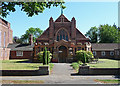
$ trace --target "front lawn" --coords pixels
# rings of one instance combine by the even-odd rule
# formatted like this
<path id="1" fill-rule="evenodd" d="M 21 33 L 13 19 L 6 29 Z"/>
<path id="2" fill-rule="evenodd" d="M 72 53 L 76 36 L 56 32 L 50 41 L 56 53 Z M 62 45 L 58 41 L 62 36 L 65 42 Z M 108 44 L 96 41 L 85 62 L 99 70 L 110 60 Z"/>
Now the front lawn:
<path id="1" fill-rule="evenodd" d="M 2 65 L 2 70 L 38 70 L 39 68 L 39 66 L 45 66 L 41 63 L 31 63 L 26 59 L 21 59 L 23 60 L 19 59 L 21 60 L 5 60 L 1 61 Z M 53 65 L 51 62 L 49 65 L 50 67 L 50 71 L 52 69 Z"/>
<path id="2" fill-rule="evenodd" d="M 103 80 L 101 79 L 97 79 L 94 81 L 104 83 L 116 84 L 120 83 L 120 79 L 108 80 L 110 79 L 106 80 L 108 79 Z"/>
<path id="3" fill-rule="evenodd" d="M 120 60 L 116 60 L 106 59 L 99 59 L 99 61 L 98 62 L 93 64 L 89 63 L 87 64 L 92 68 L 120 68 L 118 65 L 120 64 Z M 74 64 L 73 62 L 71 66 L 77 71 L 78 71 L 79 65 L 77 62 L 74 62 Z"/>
<path id="4" fill-rule="evenodd" d="M 116 60 L 106 59 L 99 59 L 99 61 L 95 64 L 89 64 L 91 63 L 87 64 L 92 68 L 119 68 L 120 60 Z"/>

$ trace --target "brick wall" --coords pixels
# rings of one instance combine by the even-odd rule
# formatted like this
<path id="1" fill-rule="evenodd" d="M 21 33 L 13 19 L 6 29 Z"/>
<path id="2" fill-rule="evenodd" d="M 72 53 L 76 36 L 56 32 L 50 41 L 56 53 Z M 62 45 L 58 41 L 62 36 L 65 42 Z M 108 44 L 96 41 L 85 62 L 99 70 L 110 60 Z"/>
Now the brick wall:
<path id="1" fill-rule="evenodd" d="M 9 43 L 12 43 L 12 39 L 13 37 L 12 36 L 13 32 L 10 27 L 10 23 L 9 23 L 1 18 L 0 19 L 0 29 L 1 33 L 0 38 L 1 36 L 1 40 L 0 43 L 1 41 L 0 45 L 1 43 L 0 48 L 0 60 L 8 60 L 9 58 L 10 49 L 8 48 L 7 47 Z"/>
<path id="2" fill-rule="evenodd" d="M 10 51 L 10 59 L 28 59 L 32 58 L 33 54 L 33 51 L 23 51 L 23 56 L 16 56 L 16 52 L 18 51 Z"/>
<path id="3" fill-rule="evenodd" d="M 105 51 L 105 56 L 103 56 L 101 54 L 102 51 L 96 51 L 96 56 L 94 57 L 103 59 L 102 58 L 114 58 L 114 55 L 112 57 L 110 54 L 111 51 Z M 114 53 L 114 54 L 116 54 Z M 114 51 L 113 51 L 114 52 Z"/>

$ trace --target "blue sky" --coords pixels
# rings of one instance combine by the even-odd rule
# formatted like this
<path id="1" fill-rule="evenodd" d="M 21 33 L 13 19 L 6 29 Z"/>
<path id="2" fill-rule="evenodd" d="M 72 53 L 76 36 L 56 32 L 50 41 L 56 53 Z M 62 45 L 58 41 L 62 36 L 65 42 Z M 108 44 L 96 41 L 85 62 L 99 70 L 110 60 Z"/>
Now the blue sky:
<path id="1" fill-rule="evenodd" d="M 75 17 L 76 21 L 76 26 L 84 35 L 91 27 L 96 26 L 98 27 L 101 24 L 106 24 L 113 25 L 115 23 L 117 26 L 118 24 L 118 3 L 116 2 L 66 2 L 65 4 L 66 8 L 63 13 L 64 13 L 65 16 L 70 20 L 73 18 L 71 17 Z M 13 13 L 9 13 L 11 14 L 6 17 L 8 18 L 3 18 L 6 20 L 11 23 L 11 27 L 13 31 L 13 36 L 17 36 L 19 37 L 24 34 L 27 29 L 31 27 L 37 28 L 35 27 L 37 27 L 43 30 L 47 29 L 47 28 L 49 25 L 49 20 L 51 16 L 52 16 L 55 21 L 60 15 L 61 14 L 61 10 L 60 7 L 53 7 L 50 9 L 45 9 L 45 11 L 44 12 L 39 14 L 32 17 L 28 17 L 25 12 L 21 12 L 21 11 L 18 6 L 17 8 L 16 6 L 17 10 L 17 11 Z"/>

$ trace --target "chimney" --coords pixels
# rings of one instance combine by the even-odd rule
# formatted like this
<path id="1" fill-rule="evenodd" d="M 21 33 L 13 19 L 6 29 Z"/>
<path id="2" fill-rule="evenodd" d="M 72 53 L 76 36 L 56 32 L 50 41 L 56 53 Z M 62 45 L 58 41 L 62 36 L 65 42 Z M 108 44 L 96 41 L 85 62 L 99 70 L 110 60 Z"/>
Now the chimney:
<path id="1" fill-rule="evenodd" d="M 29 36 L 29 44 L 32 45 L 33 43 L 33 35 L 31 33 Z"/>

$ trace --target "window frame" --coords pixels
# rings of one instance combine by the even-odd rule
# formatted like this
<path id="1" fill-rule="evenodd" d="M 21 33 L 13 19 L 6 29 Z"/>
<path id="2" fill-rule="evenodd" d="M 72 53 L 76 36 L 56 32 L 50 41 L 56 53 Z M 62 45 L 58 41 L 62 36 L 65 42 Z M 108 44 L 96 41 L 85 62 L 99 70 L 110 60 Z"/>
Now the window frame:
<path id="1" fill-rule="evenodd" d="M 17 51 L 16 52 L 16 56 L 23 56 L 23 51 Z M 21 52 L 21 54 L 19 53 Z"/>
<path id="2" fill-rule="evenodd" d="M 97 55 L 96 51 L 93 51 L 93 55 L 96 56 Z"/>
<path id="3" fill-rule="evenodd" d="M 114 56 L 114 51 L 110 51 L 110 56 Z"/>
<path id="4" fill-rule="evenodd" d="M 106 54 L 105 50 L 104 52 L 103 50 L 101 53 L 101 56 L 105 56 Z"/>
<path id="5" fill-rule="evenodd" d="M 118 57 L 120 54 L 120 52 L 118 50 L 117 53 Z"/>

